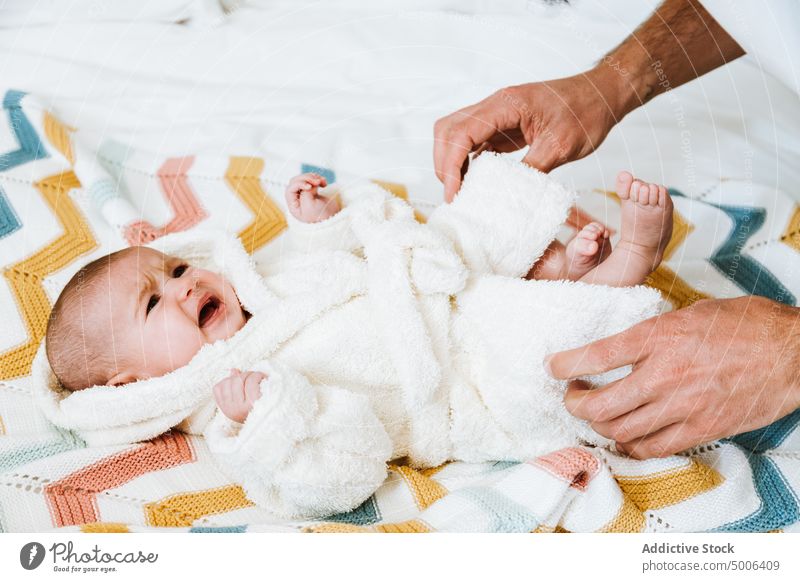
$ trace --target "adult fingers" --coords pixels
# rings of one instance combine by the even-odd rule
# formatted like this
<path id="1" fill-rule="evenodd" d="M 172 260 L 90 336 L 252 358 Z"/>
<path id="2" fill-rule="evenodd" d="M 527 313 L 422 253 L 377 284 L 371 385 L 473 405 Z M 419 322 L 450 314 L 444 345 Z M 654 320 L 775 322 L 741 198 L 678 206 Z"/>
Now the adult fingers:
<path id="1" fill-rule="evenodd" d="M 602 373 L 626 365 L 635 363 L 644 357 L 650 348 L 647 341 L 655 324 L 655 317 L 641 322 L 622 332 L 577 348 L 551 354 L 545 358 L 545 367 L 553 378 L 560 379 L 570 379 L 575 377 Z"/>
<path id="2" fill-rule="evenodd" d="M 665 457 L 679 452 L 707 441 L 709 439 L 704 435 L 698 435 L 687 423 L 678 422 L 667 426 L 656 432 L 632 441 L 616 444 L 617 450 L 636 459 L 645 459 L 659 457 Z"/>
<path id="3" fill-rule="evenodd" d="M 630 413 L 652 401 L 655 393 L 651 386 L 642 380 L 644 376 L 634 372 L 626 377 L 611 383 L 603 387 L 593 389 L 591 385 L 581 380 L 575 380 L 570 383 L 564 395 L 564 404 L 568 411 L 575 416 L 596 423 L 608 422 L 621 416 Z"/>
<path id="4" fill-rule="evenodd" d="M 493 136 L 498 129 L 492 118 L 495 114 L 490 110 L 476 111 L 472 113 L 462 111 L 458 120 L 450 120 L 435 126 L 434 161 L 437 176 L 445 185 L 445 201 L 451 202 L 461 185 L 462 170 L 470 152 Z"/>
<path id="5" fill-rule="evenodd" d="M 491 150 L 497 152 L 506 153 L 516 151 L 526 146 L 527 144 L 525 137 L 520 128 L 517 127 L 499 131 L 490 138 L 487 143 L 489 144 Z"/>
<path id="6" fill-rule="evenodd" d="M 537 169 L 542 172 L 547 173 L 553 169 L 564 163 L 566 159 L 562 151 L 561 151 L 547 140 L 537 136 L 532 143 L 523 159 L 524 163 Z"/>
<path id="7" fill-rule="evenodd" d="M 632 411 L 607 421 L 592 422 L 591 426 L 598 433 L 617 442 L 630 442 L 647 436 L 677 422 L 683 421 L 687 416 L 684 412 L 673 406 L 665 406 L 661 403 L 649 402 Z"/>
<path id="8" fill-rule="evenodd" d="M 443 171 L 443 163 L 444 155 L 447 149 L 446 144 L 450 133 L 453 129 L 461 120 L 465 116 L 469 116 L 478 109 L 480 102 L 471 106 L 465 107 L 437 120 L 434 124 L 434 168 L 437 178 L 444 183 L 445 179 L 445 175 Z"/>

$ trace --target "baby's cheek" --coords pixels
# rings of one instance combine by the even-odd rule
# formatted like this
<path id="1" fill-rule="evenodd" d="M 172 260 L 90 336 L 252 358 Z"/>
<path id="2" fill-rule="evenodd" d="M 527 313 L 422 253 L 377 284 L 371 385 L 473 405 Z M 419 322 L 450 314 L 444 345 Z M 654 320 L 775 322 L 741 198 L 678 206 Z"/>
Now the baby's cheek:
<path id="1" fill-rule="evenodd" d="M 162 352 L 166 352 L 169 371 L 171 371 L 186 365 L 203 346 L 204 342 L 202 337 L 195 329 L 191 330 L 183 329 L 173 329 L 171 330 L 165 330 L 164 336 L 166 341 L 162 342 L 161 348 Z"/>

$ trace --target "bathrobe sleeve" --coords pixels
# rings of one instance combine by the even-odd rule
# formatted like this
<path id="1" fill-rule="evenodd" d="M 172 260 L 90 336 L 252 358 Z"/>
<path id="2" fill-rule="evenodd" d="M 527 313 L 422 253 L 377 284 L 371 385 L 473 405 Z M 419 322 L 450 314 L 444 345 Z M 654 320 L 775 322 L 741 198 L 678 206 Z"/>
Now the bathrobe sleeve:
<path id="1" fill-rule="evenodd" d="M 327 196 L 338 197 L 343 208 L 335 215 L 323 221 L 314 223 L 305 223 L 298 220 L 288 212 L 286 217 L 288 228 L 286 235 L 286 250 L 292 252 L 309 252 L 317 249 L 355 251 L 363 246 L 353 230 L 354 222 L 365 216 L 377 216 L 384 212 L 384 205 L 389 202 L 390 194 L 375 183 L 365 182 L 342 190 L 336 185 L 326 188 L 321 192 Z"/>
<path id="2" fill-rule="evenodd" d="M 486 152 L 473 161 L 456 198 L 451 204 L 438 207 L 430 216 L 428 224 L 450 238 L 470 270 L 474 272 L 490 273 L 512 277 L 523 277 L 542 255 L 567 217 L 570 206 L 574 203 L 575 195 L 546 175 L 507 156 Z"/>
<path id="3" fill-rule="evenodd" d="M 264 363 L 253 368 L 269 375 L 261 384 L 262 395 L 243 424 L 231 421 L 218 412 L 204 433 L 211 449 L 224 471 L 235 481 L 242 485 L 249 499 L 260 506 L 286 518 L 316 518 L 353 509 L 369 497 L 383 482 L 387 474 L 386 463 L 391 458 L 392 444 L 383 426 L 373 412 L 367 398 L 336 387 L 312 385 L 305 377 L 283 366 Z"/>

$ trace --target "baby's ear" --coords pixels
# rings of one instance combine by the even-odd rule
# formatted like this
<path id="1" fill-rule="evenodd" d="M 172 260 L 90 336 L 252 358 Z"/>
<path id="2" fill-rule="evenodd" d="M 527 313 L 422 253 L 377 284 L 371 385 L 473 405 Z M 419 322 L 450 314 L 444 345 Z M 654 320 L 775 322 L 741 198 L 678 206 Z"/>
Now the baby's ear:
<path id="1" fill-rule="evenodd" d="M 107 381 L 105 385 L 110 386 L 114 386 L 118 387 L 132 382 L 135 382 L 138 378 L 134 375 L 128 372 L 120 372 L 113 376 Z"/>

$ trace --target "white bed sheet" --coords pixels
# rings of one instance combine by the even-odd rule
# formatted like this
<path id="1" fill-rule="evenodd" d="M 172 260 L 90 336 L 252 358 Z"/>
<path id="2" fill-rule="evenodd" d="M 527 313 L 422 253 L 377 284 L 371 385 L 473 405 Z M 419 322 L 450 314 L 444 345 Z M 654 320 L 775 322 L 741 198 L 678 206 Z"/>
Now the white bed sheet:
<path id="1" fill-rule="evenodd" d="M 259 155 L 308 160 L 349 173 L 403 182 L 428 201 L 439 202 L 442 190 L 432 171 L 433 123 L 438 118 L 508 85 L 569 75 L 585 69 L 624 38 L 651 11 L 656 2 L 578 2 L 576 8 L 545 9 L 540 2 L 519 0 L 456 2 L 361 2 L 340 0 L 332 2 L 249 2 L 209 30 L 154 22 L 90 22 L 0 30 L 0 76 L 5 84 L 37 94 L 63 121 L 80 129 L 79 138 L 92 148 L 111 138 L 157 154 Z M 800 176 L 800 119 L 797 95 L 743 59 L 657 99 L 625 118 L 595 155 L 556 171 L 576 188 L 610 187 L 620 167 L 694 194 L 698 184 L 717 178 L 750 180 L 796 194 Z"/>

